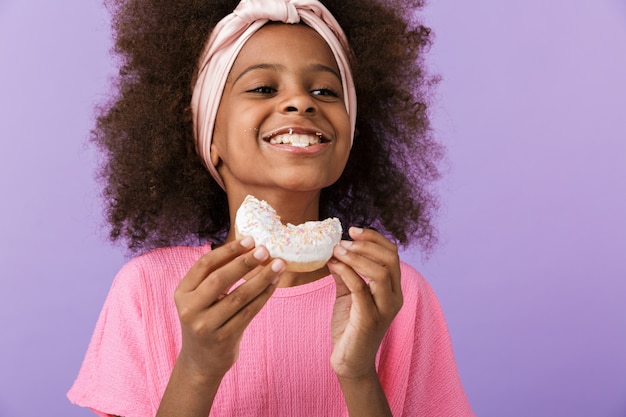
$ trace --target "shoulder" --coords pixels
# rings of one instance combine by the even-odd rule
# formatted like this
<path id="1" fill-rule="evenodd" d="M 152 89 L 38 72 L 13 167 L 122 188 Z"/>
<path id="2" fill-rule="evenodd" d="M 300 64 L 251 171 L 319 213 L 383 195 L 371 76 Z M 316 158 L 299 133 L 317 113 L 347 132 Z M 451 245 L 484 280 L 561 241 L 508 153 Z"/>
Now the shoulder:
<path id="1" fill-rule="evenodd" d="M 211 250 L 211 246 L 207 244 L 203 246 L 180 246 L 160 248 L 147 252 L 129 260 L 120 270 L 113 283 L 113 287 L 123 287 L 138 290 L 141 288 L 159 286 L 165 285 L 169 287 L 177 285 L 178 283 L 191 267 L 201 256 Z"/>
<path id="2" fill-rule="evenodd" d="M 438 299 L 432 287 L 425 277 L 417 270 L 413 266 L 401 261 L 401 282 L 404 302 L 403 306 L 403 310 L 409 310 L 413 314 L 439 314 L 441 307 Z"/>
<path id="3" fill-rule="evenodd" d="M 149 273 L 182 269 L 186 271 L 196 262 L 199 257 L 211 250 L 210 244 L 202 246 L 180 246 L 159 248 L 140 255 L 130 260 L 122 269 L 138 271 Z"/>
<path id="4" fill-rule="evenodd" d="M 169 268 L 181 266 L 187 266 L 194 263 L 198 258 L 210 250 L 211 246 L 208 244 L 203 246 L 178 246 L 161 248 L 155 249 L 140 255 L 132 259 L 127 263 L 126 267 L 147 269 L 162 268 Z"/>
<path id="5" fill-rule="evenodd" d="M 411 265 L 405 262 L 401 261 L 400 265 L 401 271 L 401 280 L 403 292 L 408 292 L 410 293 L 422 291 L 431 291 L 430 285 L 424 276 L 416 269 Z"/>

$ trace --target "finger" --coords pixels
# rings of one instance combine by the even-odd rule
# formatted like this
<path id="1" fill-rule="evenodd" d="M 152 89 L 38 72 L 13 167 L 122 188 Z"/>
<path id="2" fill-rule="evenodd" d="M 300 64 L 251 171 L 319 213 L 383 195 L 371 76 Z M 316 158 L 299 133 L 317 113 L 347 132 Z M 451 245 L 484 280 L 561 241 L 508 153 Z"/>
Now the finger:
<path id="1" fill-rule="evenodd" d="M 401 286 L 400 261 L 397 246 L 379 233 L 372 230 L 362 229 L 361 233 L 354 233 L 353 229 L 360 230 L 357 228 L 350 228 L 351 235 L 356 236 L 358 240 L 348 241 L 341 241 L 340 244 L 345 248 L 350 251 L 372 260 L 388 269 L 391 274 L 392 279 L 391 283 L 394 293 L 401 292 Z"/>
<path id="2" fill-rule="evenodd" d="M 350 291 L 349 289 L 339 274 L 333 273 L 333 266 L 339 262 L 336 258 L 331 258 L 327 264 L 328 267 L 335 281 L 336 287 L 336 299 L 343 296 L 350 295 Z"/>
<path id="3" fill-rule="evenodd" d="M 203 320 L 211 327 L 216 329 L 222 327 L 227 323 L 234 322 L 233 326 L 239 325 L 246 326 L 249 322 L 265 303 L 276 287 L 280 277 L 280 273 L 285 269 L 285 261 L 276 259 L 266 265 L 262 265 L 256 268 L 247 281 L 225 296 L 203 312 Z"/>
<path id="4" fill-rule="evenodd" d="M 329 268 L 336 280 L 341 279 L 352 295 L 353 304 L 361 311 L 370 315 L 374 308 L 379 313 L 381 318 L 392 320 L 400 309 L 403 303 L 403 297 L 402 293 L 393 293 L 388 286 L 385 288 L 385 280 L 373 280 L 369 282 L 363 280 L 359 274 L 350 266 L 338 260 L 334 262 L 329 263 Z"/>
<path id="5" fill-rule="evenodd" d="M 189 302 L 189 307 L 199 310 L 208 308 L 217 301 L 223 299 L 230 291 L 233 285 L 243 278 L 247 278 L 250 273 L 269 259 L 269 253 L 265 247 L 261 246 L 249 252 L 243 254 L 228 263 L 213 271 L 193 290 L 193 295 Z"/>
<path id="6" fill-rule="evenodd" d="M 393 292 L 393 288 L 391 276 L 386 266 L 379 263 L 369 258 L 362 255 L 356 251 L 349 250 L 355 243 L 347 241 L 342 241 L 347 245 L 337 245 L 332 252 L 336 259 L 346 264 L 365 280 L 372 290 L 381 291 Z"/>
<path id="7" fill-rule="evenodd" d="M 250 237 L 244 237 L 244 238 L 230 242 L 214 250 L 208 252 L 198 259 L 190 269 L 181 282 L 178 287 L 180 291 L 187 292 L 192 291 L 198 287 L 206 278 L 211 272 L 231 261 L 237 257 L 251 250 L 254 246 L 254 240 Z"/>
<path id="8" fill-rule="evenodd" d="M 379 245 L 389 250 L 393 251 L 397 251 L 397 246 L 383 235 L 376 231 L 371 229 L 355 227 L 354 226 L 349 228 L 348 233 L 350 237 L 354 240 L 363 241 L 370 241 Z"/>
<path id="9" fill-rule="evenodd" d="M 384 265 L 392 265 L 398 262 L 398 249 L 395 244 L 377 232 L 367 229 L 361 229 L 362 233 L 356 233 L 352 231 L 359 228 L 350 228 L 350 235 L 355 240 L 345 240 L 340 243 L 347 248 Z"/>
<path id="10" fill-rule="evenodd" d="M 337 296 L 346 295 L 349 293 L 352 297 L 354 306 L 358 308 L 365 309 L 375 307 L 373 296 L 368 285 L 350 266 L 336 259 L 335 259 L 328 263 L 329 269 L 337 284 Z"/>
<path id="11" fill-rule="evenodd" d="M 265 305 L 275 290 L 277 285 L 270 285 L 243 307 L 227 319 L 218 330 L 218 333 L 225 335 L 240 333 L 245 329 Z"/>
<path id="12" fill-rule="evenodd" d="M 386 267 L 375 262 L 370 259 L 348 250 L 341 245 L 337 245 L 334 249 L 333 253 L 336 259 L 347 266 L 359 276 L 364 277 L 369 290 L 374 301 L 379 311 L 386 315 L 395 315 L 403 302 L 403 297 L 400 285 L 400 273 L 399 269 Z M 397 289 L 393 284 L 397 282 Z M 349 277 L 349 274 L 343 274 Z"/>

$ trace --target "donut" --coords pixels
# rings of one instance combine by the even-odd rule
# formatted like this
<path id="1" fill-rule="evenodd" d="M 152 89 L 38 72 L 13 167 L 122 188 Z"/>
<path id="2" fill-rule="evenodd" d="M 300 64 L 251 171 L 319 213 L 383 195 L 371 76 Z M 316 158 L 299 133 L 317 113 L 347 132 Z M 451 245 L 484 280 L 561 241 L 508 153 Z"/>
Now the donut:
<path id="1" fill-rule="evenodd" d="M 283 225 L 280 218 L 273 207 L 265 201 L 260 200 L 249 194 L 236 212 L 235 227 L 236 237 L 251 236 L 254 240 L 256 245 L 262 245 L 267 248 L 271 257 L 283 259 L 286 263 L 286 271 L 297 272 L 309 272 L 322 268 L 332 256 L 333 247 L 340 242 L 342 235 L 342 229 L 340 221 L 336 218 L 329 218 L 322 221 L 308 221 L 299 225 L 288 224 Z"/>

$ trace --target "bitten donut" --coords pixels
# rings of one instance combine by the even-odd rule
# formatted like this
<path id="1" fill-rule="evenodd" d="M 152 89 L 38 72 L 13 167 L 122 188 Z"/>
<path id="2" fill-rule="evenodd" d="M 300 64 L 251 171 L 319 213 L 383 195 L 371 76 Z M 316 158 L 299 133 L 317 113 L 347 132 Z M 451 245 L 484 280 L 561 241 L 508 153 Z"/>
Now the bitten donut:
<path id="1" fill-rule="evenodd" d="M 324 266 L 331 257 L 334 246 L 340 242 L 342 234 L 341 222 L 336 218 L 331 218 L 320 221 L 310 221 L 297 225 L 289 224 L 283 225 L 277 213 L 267 202 L 248 195 L 236 213 L 235 228 L 237 239 L 247 235 L 253 237 L 257 246 L 262 245 L 268 249 L 271 257 L 283 259 L 286 263 L 286 270 L 294 272 L 307 272 L 316 270 Z"/>

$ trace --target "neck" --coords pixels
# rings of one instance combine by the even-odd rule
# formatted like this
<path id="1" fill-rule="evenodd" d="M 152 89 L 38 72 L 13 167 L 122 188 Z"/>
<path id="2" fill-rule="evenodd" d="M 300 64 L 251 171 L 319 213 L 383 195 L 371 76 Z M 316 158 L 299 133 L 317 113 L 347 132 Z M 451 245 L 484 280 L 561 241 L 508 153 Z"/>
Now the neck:
<path id="1" fill-rule="evenodd" d="M 316 271 L 308 272 L 283 272 L 280 276 L 280 280 L 278 283 L 279 288 L 293 287 L 295 286 L 307 284 L 318 280 L 330 274 L 330 273 L 327 267 L 324 267 Z"/>

